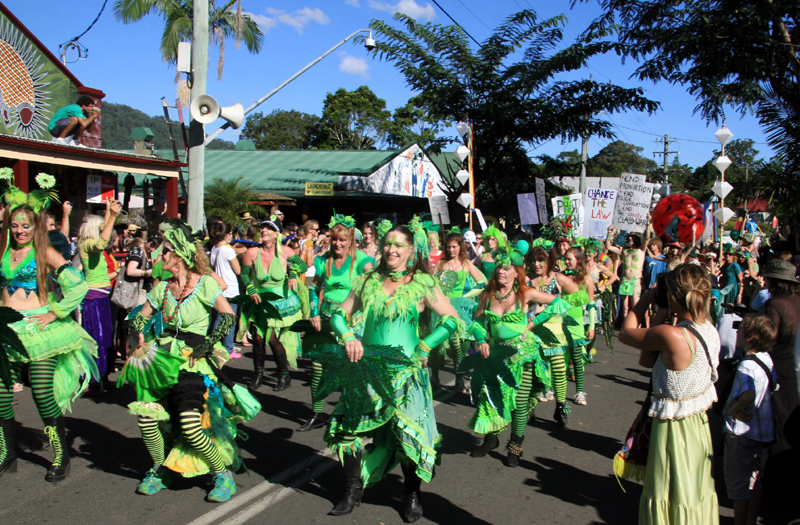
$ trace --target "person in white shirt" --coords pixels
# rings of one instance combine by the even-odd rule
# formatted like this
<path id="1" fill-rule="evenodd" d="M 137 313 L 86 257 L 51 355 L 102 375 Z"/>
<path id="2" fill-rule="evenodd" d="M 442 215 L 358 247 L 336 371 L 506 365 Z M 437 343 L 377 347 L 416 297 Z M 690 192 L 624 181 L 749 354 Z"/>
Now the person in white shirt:
<path id="1" fill-rule="evenodd" d="M 241 272 L 241 267 L 236 252 L 230 245 L 233 238 L 233 230 L 230 224 L 222 223 L 216 223 L 212 228 L 210 235 L 213 245 L 210 256 L 210 260 L 213 270 L 228 286 L 223 292 L 223 296 L 229 301 L 239 295 L 239 287 L 238 276 Z M 231 329 L 229 334 L 223 338 L 222 343 L 229 353 L 231 358 L 238 358 L 242 355 L 235 350 L 234 342 L 236 328 L 235 324 Z M 217 328 L 218 316 L 214 315 L 211 330 Z M 231 304 L 235 316 L 239 304 Z"/>

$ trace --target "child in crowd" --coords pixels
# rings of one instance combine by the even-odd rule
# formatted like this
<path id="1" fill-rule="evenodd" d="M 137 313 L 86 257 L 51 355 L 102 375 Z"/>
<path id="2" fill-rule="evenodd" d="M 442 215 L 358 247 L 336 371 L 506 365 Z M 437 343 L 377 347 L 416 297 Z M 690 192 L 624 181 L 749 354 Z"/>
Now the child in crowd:
<path id="1" fill-rule="evenodd" d="M 770 396 L 777 384 L 777 377 L 769 352 L 777 335 L 777 328 L 771 319 L 761 314 L 754 314 L 745 317 L 738 332 L 737 345 L 744 350 L 745 356 L 738 367 L 731 392 L 725 406 L 725 456 L 724 465 L 725 479 L 729 498 L 734 501 L 734 525 L 756 525 L 761 504 L 762 494 L 763 447 L 774 440 L 774 429 Z"/>

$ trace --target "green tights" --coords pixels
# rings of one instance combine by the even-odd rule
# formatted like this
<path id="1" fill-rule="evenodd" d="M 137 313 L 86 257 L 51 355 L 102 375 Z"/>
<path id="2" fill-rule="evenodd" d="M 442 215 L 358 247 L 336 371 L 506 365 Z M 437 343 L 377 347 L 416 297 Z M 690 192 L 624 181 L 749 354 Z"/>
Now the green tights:
<path id="1" fill-rule="evenodd" d="M 200 453 L 213 472 L 221 472 L 225 470 L 225 465 L 219 452 L 208 435 L 202 431 L 199 411 L 195 410 L 180 412 L 179 418 L 182 434 L 191 447 Z M 150 418 L 139 416 L 139 424 L 143 439 L 155 465 L 163 465 L 165 458 L 164 439 L 159 427 L 159 422 Z"/>
<path id="2" fill-rule="evenodd" d="M 52 357 L 48 359 L 32 362 L 30 366 L 30 377 L 33 394 L 33 398 L 40 415 L 43 419 L 63 416 L 62 412 L 56 400 L 53 386 L 58 357 Z M 0 380 L 0 419 L 12 419 L 15 415 L 12 407 L 13 393 L 13 385 L 7 386 Z M 13 362 L 11 372 L 13 382 L 18 381 L 23 364 Z"/>
<path id="3" fill-rule="evenodd" d="M 535 407 L 536 399 L 530 396 L 533 380 L 533 362 L 524 364 L 522 376 L 515 399 L 516 407 L 512 412 L 512 433 L 520 437 L 524 435 L 524 431 L 528 421 L 528 417 L 532 408 Z M 533 406 L 529 405 L 533 402 Z"/>
<path id="4" fill-rule="evenodd" d="M 564 402 L 566 398 L 567 385 L 565 359 L 563 354 L 558 354 L 547 357 L 551 366 L 552 383 L 556 401 L 560 402 Z"/>

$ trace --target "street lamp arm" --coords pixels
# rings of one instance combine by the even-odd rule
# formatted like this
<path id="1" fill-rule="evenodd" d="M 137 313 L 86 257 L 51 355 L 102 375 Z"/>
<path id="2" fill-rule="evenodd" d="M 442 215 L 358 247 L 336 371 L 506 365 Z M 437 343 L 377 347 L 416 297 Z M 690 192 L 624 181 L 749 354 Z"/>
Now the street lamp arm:
<path id="1" fill-rule="evenodd" d="M 301 69 L 278 86 L 272 90 L 245 109 L 244 114 L 247 115 L 283 88 L 338 48 L 359 33 L 364 32 L 372 33 L 369 29 L 359 29 L 348 36 L 334 46 Z M 224 125 L 206 137 L 205 144 L 207 145 L 224 131 L 230 127 L 230 123 L 226 122 Z"/>

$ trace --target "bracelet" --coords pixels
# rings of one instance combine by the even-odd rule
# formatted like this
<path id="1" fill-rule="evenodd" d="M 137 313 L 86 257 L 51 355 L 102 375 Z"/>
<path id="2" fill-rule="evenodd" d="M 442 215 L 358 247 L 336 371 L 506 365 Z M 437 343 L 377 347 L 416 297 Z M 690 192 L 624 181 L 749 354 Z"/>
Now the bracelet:
<path id="1" fill-rule="evenodd" d="M 426 358 L 428 357 L 432 349 L 423 341 L 425 340 L 421 340 L 418 346 L 418 353 L 422 356 L 420 357 Z"/>
<path id="2" fill-rule="evenodd" d="M 342 335 L 341 339 L 345 342 L 352 340 L 357 339 L 355 335 L 351 332 L 346 332 L 346 333 Z"/>

